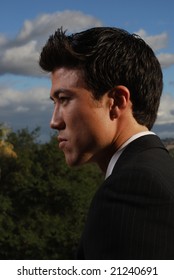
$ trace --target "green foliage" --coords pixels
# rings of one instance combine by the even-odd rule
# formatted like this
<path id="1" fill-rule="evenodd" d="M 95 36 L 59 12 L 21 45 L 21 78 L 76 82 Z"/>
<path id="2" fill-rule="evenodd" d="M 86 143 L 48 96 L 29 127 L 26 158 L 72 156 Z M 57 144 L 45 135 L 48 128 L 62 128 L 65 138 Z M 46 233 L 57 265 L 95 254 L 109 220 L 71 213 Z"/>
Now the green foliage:
<path id="1" fill-rule="evenodd" d="M 174 149 L 170 149 L 172 150 L 169 150 L 169 152 L 172 158 L 173 157 L 174 159 Z"/>
<path id="2" fill-rule="evenodd" d="M 9 127 L 2 123 L 0 123 L 0 140 L 6 140 L 7 136 L 11 131 L 11 129 Z"/>
<path id="3" fill-rule="evenodd" d="M 102 177 L 100 172 L 96 166 L 89 165 L 76 169 L 69 169 L 65 163 L 63 153 L 58 150 L 57 138 L 52 137 L 48 143 L 41 144 L 37 140 L 39 133 L 38 128 L 31 132 L 26 129 L 21 130 L 16 133 L 12 132 L 7 136 L 7 141 L 13 144 L 14 150 L 17 155 L 17 158 L 3 157 L 0 158 L 0 168 L 1 172 L 0 183 L 0 259 L 73 259 L 75 254 L 76 249 L 83 227 L 90 201 L 94 192 L 101 181 Z"/>

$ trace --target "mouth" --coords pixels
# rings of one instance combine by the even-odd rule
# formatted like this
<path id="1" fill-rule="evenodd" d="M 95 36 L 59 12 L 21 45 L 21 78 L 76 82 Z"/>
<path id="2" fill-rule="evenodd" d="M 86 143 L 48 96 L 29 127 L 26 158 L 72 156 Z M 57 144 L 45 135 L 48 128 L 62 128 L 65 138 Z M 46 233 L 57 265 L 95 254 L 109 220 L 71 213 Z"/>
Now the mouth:
<path id="1" fill-rule="evenodd" d="M 58 137 L 59 147 L 60 149 L 64 148 L 65 145 L 67 141 L 67 139 L 60 137 Z"/>

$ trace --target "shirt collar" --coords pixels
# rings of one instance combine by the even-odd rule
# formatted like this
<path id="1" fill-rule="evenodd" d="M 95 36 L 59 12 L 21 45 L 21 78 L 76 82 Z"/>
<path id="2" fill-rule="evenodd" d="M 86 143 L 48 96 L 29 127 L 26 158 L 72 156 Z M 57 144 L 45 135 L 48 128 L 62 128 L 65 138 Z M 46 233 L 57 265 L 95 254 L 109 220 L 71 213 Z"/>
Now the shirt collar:
<path id="1" fill-rule="evenodd" d="M 145 132 L 141 132 L 136 134 L 131 137 L 125 142 L 123 144 L 119 149 L 115 152 L 110 161 L 106 172 L 105 179 L 106 179 L 110 176 L 117 161 L 120 156 L 128 144 L 129 144 L 136 139 L 143 136 L 153 134 L 153 135 L 156 133 L 149 131 L 143 131 Z"/>

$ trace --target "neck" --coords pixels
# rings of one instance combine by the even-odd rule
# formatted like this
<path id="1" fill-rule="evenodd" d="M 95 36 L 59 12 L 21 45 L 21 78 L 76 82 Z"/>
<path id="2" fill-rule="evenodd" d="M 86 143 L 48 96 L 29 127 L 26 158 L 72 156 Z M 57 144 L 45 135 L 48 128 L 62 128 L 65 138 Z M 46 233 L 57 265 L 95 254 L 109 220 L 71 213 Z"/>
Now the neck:
<path id="1" fill-rule="evenodd" d="M 137 134 L 137 133 L 144 132 L 148 131 L 147 127 L 137 124 L 133 127 L 132 128 L 128 127 L 123 129 L 125 130 L 120 130 L 120 133 L 118 133 L 114 140 L 112 144 L 103 150 L 97 157 L 96 162 L 103 173 L 106 173 L 107 168 L 110 161 L 110 160 L 116 151 L 129 139 L 133 136 Z"/>
<path id="2" fill-rule="evenodd" d="M 146 132 L 149 131 L 147 127 L 137 124 L 133 127 L 129 126 L 123 128 L 125 129 L 119 131 L 121 132 L 118 135 L 117 140 L 116 138 L 115 144 L 118 150 L 128 139 L 129 139 L 133 136 L 137 134 L 142 132 Z"/>

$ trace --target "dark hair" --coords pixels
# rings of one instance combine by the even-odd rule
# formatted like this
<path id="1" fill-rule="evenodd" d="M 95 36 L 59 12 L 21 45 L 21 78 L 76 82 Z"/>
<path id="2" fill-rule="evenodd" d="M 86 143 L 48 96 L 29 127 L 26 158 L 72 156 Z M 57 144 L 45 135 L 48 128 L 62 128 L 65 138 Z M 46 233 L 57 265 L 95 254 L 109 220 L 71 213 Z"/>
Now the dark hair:
<path id="1" fill-rule="evenodd" d="M 131 34 L 124 30 L 116 28 L 106 27 L 98 27 L 70 35 L 66 35 L 62 28 L 58 29 L 48 40 L 41 53 L 39 64 L 46 71 L 51 72 L 60 67 L 75 68 L 82 69 L 87 87 L 91 90 L 95 98 L 98 99 L 106 92 L 118 85 L 124 85 L 129 89 L 133 106 L 133 115 L 138 123 L 146 126 L 151 130 L 156 118 L 163 86 L 162 77 L 162 73 L 160 65 L 153 51 L 140 37 L 135 34 Z"/>

